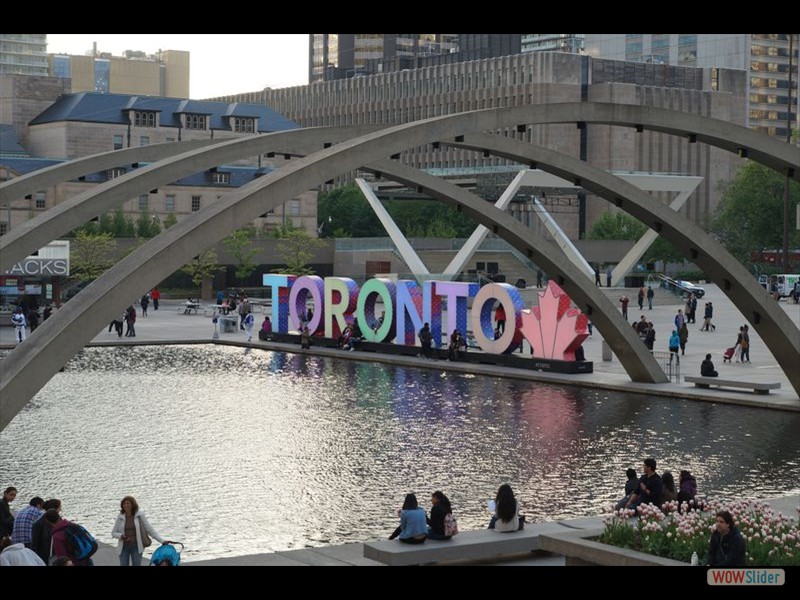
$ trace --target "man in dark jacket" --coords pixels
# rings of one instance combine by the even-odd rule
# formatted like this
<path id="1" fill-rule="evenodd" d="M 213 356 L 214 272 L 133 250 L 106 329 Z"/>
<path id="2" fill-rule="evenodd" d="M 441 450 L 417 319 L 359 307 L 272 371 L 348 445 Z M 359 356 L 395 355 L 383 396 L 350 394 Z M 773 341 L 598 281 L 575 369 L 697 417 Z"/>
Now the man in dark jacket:
<path id="1" fill-rule="evenodd" d="M 31 531 L 31 541 L 28 546 L 32 550 L 47 564 L 49 560 L 50 556 L 52 532 L 53 528 L 51 522 L 58 520 L 61 507 L 61 501 L 57 499 L 50 499 L 44 503 L 45 514 L 33 523 Z M 50 520 L 46 517 L 50 512 Z"/>
<path id="2" fill-rule="evenodd" d="M 717 377 L 718 373 L 715 369 L 712 360 L 711 361 L 712 355 L 710 354 L 706 354 L 705 360 L 701 362 L 701 367 L 700 371 L 702 376 L 709 377 Z"/>
<path id="3" fill-rule="evenodd" d="M 738 529 L 734 524 L 732 514 L 727 511 L 721 511 L 716 514 L 716 531 L 712 532 L 708 552 L 708 565 L 714 567 L 744 567 L 746 558 L 746 543 Z"/>
<path id="4" fill-rule="evenodd" d="M 663 487 L 661 478 L 656 472 L 656 461 L 652 458 L 644 459 L 644 473 L 639 481 L 638 490 L 629 497 L 626 508 L 634 508 L 640 504 L 653 504 L 660 509 L 662 503 L 661 496 Z"/>

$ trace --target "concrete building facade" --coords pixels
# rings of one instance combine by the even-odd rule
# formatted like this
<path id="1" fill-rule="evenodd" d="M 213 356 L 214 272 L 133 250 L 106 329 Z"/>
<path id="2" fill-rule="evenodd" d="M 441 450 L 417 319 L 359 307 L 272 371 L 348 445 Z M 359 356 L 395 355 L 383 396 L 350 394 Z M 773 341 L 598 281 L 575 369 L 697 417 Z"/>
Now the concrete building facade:
<path id="1" fill-rule="evenodd" d="M 125 56 L 113 56 L 109 53 L 98 53 L 95 47 L 91 54 L 83 55 L 49 54 L 47 58 L 48 68 L 47 74 L 54 77 L 71 80 L 71 93 L 89 92 L 151 95 L 178 98 L 187 98 L 190 94 L 190 52 L 178 50 L 160 50 L 153 55 L 140 51 L 126 51 Z"/>
<path id="2" fill-rule="evenodd" d="M 643 105 L 679 110 L 740 124 L 745 124 L 746 78 L 744 71 L 693 68 L 597 59 L 564 53 L 543 52 L 514 55 L 341 80 L 318 82 L 311 85 L 225 96 L 224 100 L 267 104 L 303 126 L 370 124 L 390 125 L 470 110 L 586 100 Z M 611 170 L 666 172 L 703 176 L 705 181 L 682 211 L 702 225 L 706 224 L 719 199 L 718 182 L 732 179 L 741 161 L 733 155 L 702 144 L 656 132 L 635 133 L 632 129 L 590 124 L 580 130 L 573 125 L 534 125 L 521 132 L 512 127 L 497 133 L 584 159 L 592 165 Z M 442 144 L 431 144 L 401 152 L 401 161 L 417 168 L 464 171 L 510 164 L 504 159 Z M 613 210 L 607 202 L 588 195 L 583 213 L 558 215 L 557 221 L 570 237 L 579 238 L 604 211 Z M 494 202 L 498 196 L 485 198 Z"/>
<path id="3" fill-rule="evenodd" d="M 194 139 L 229 139 L 297 128 L 297 124 L 262 105 L 234 104 L 111 94 L 82 93 L 64 95 L 26 123 L 25 142 L 6 151 L 0 147 L 0 182 L 68 160 L 123 148 Z M 123 207 L 123 212 L 135 220 L 143 213 L 164 221 L 171 214 L 179 221 L 200 210 L 230 191 L 272 171 L 283 163 L 284 158 L 256 155 L 185 177 L 168 185 L 130 199 Z M 101 183 L 125 174 L 138 166 L 126 164 L 37 191 L 26 199 L 5 203 L 0 211 L 0 234 L 12 229 L 35 215 Z M 311 190 L 258 217 L 252 225 L 265 233 L 289 224 L 303 228 L 313 235 L 317 234 L 316 190 Z M 29 78 L 14 76 L 13 82 L 30 86 L 37 80 L 44 80 L 44 95 L 49 95 L 51 86 L 63 85 L 64 80 L 53 78 Z"/>
<path id="4" fill-rule="evenodd" d="M 46 34 L 0 34 L 0 75 L 5 74 L 35 75 L 44 76 L 48 75 L 48 65 L 46 51 L 47 43 Z"/>
<path id="5" fill-rule="evenodd" d="M 586 34 L 586 54 L 593 57 L 640 62 L 709 68 L 743 69 L 749 73 L 746 81 L 747 113 L 747 125 L 754 130 L 781 138 L 787 136 L 787 120 L 791 117 L 792 128 L 797 128 L 797 112 L 800 83 L 798 79 L 798 57 L 800 34 Z M 789 88 L 791 78 L 791 107 L 789 107 Z"/>

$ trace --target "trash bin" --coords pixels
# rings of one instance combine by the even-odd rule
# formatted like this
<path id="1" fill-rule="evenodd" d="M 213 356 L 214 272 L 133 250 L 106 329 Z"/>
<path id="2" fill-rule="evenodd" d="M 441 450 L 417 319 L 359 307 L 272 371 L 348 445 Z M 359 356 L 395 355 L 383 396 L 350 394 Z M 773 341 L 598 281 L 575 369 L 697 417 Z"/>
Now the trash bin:
<path id="1" fill-rule="evenodd" d="M 238 320 L 236 317 L 223 316 L 219 318 L 220 328 L 223 333 L 236 333 L 237 330 Z"/>
<path id="2" fill-rule="evenodd" d="M 608 362 L 612 361 L 613 354 L 609 344 L 604 340 L 602 342 L 602 360 Z"/>

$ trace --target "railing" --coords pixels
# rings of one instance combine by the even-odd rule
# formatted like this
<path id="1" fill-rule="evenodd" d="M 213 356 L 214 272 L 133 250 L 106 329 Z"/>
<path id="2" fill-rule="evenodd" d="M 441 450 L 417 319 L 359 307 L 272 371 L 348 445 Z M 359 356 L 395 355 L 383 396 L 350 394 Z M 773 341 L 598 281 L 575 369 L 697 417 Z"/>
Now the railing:
<path id="1" fill-rule="evenodd" d="M 674 381 L 676 383 L 680 383 L 680 355 L 676 353 L 660 351 L 651 351 L 652 356 L 658 363 L 661 368 L 670 381 Z"/>

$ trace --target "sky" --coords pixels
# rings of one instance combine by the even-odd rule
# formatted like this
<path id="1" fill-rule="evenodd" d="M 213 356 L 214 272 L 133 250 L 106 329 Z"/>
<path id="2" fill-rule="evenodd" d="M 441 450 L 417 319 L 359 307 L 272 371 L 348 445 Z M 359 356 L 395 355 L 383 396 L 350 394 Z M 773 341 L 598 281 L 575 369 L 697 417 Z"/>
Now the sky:
<path id="1" fill-rule="evenodd" d="M 308 34 L 47 34 L 47 53 L 85 54 L 96 41 L 98 52 L 107 52 L 120 57 L 125 50 L 140 50 L 153 55 L 159 50 L 184 50 L 190 52 L 190 96 L 196 99 L 261 90 L 266 87 L 279 88 L 308 84 Z"/>

